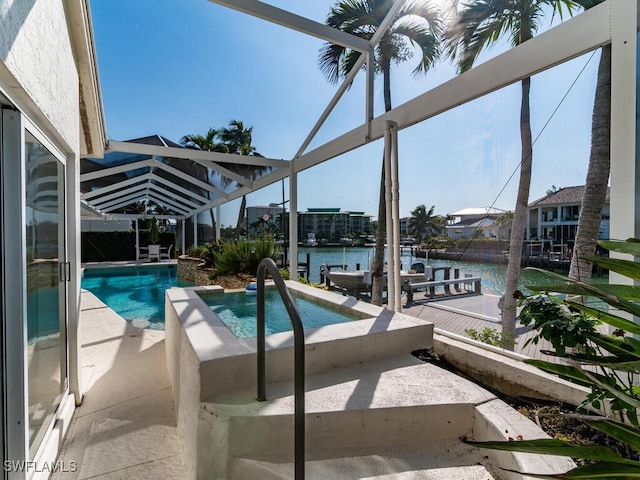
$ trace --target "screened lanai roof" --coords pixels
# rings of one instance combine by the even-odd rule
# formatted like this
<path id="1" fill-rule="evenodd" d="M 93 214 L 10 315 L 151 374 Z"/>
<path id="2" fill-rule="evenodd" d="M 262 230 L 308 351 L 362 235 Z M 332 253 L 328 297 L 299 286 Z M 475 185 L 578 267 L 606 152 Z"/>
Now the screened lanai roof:
<path id="1" fill-rule="evenodd" d="M 109 141 L 104 158 L 82 158 L 81 163 L 81 199 L 100 212 L 114 217 L 140 214 L 139 203 L 161 205 L 163 215 L 175 218 L 185 218 L 239 197 L 255 189 L 288 176 L 288 162 L 260 157 L 232 155 L 188 149 L 160 135 L 155 135 L 122 142 Z"/>
<path id="2" fill-rule="evenodd" d="M 158 135 L 124 142 L 109 141 L 103 159 L 83 159 L 81 178 L 82 201 L 106 214 L 126 214 L 140 201 L 151 201 L 167 207 L 176 217 L 187 217 L 220 205 L 287 177 L 293 178 L 290 187 L 294 193 L 296 187 L 295 174 L 384 137 L 392 129 L 399 131 L 450 110 L 475 99 L 607 44 L 611 42 L 621 65 L 629 64 L 629 79 L 634 71 L 635 50 L 630 54 L 625 53 L 635 42 L 635 16 L 628 15 L 634 5 L 633 0 L 606 1 L 424 93 L 375 117 L 373 106 L 375 68 L 373 58 L 376 47 L 406 0 L 396 0 L 372 37 L 368 40 L 346 33 L 257 0 L 208 0 L 215 3 L 261 19 L 362 53 L 291 161 L 225 154 L 186 149 Z M 363 123 L 312 150 L 308 150 L 309 145 L 342 96 L 361 71 L 366 77 Z M 247 174 L 252 166 L 263 165 L 271 170 L 260 175 Z M 614 31 L 631 36 L 618 43 L 612 41 Z M 613 150 L 623 143 L 613 141 L 615 130 L 611 141 Z M 292 193 L 291 210 L 297 201 Z M 620 106 L 622 113 L 626 104 L 622 101 Z M 620 70 L 621 79 L 628 72 Z"/>

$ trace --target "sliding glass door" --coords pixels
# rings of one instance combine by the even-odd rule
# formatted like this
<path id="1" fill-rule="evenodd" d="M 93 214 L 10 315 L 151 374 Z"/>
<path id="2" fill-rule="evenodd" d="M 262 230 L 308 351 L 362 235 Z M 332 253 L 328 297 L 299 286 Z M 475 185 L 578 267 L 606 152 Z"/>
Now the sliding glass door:
<path id="1" fill-rule="evenodd" d="M 28 415 L 29 457 L 33 458 L 48 428 L 51 424 L 62 397 L 67 387 L 66 308 L 68 265 L 66 261 L 65 210 L 65 175 L 63 163 L 57 158 L 33 135 L 27 129 L 24 142 L 26 207 L 25 212 L 26 242 L 26 266 L 27 298 L 26 305 L 27 329 Z"/>

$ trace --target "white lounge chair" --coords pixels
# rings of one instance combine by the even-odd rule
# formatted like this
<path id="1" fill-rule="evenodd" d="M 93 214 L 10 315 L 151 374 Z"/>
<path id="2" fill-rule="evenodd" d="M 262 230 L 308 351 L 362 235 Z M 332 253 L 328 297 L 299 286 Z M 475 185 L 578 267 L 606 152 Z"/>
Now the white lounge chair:
<path id="1" fill-rule="evenodd" d="M 171 251 L 173 247 L 173 244 L 172 244 L 167 248 L 166 252 L 162 251 L 162 248 L 160 252 L 159 260 L 165 259 L 169 260 L 172 258 L 171 255 Z"/>

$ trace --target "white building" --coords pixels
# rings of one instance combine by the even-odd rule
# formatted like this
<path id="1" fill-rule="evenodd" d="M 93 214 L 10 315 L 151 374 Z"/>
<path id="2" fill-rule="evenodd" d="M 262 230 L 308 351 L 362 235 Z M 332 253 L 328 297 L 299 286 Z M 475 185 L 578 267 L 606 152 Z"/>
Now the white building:
<path id="1" fill-rule="evenodd" d="M 445 230 L 448 236 L 454 239 L 471 238 L 475 235 L 481 235 L 485 238 L 509 238 L 510 232 L 509 226 L 501 228 L 496 222 L 498 218 L 507 213 L 507 211 L 491 207 L 470 207 L 448 214 L 452 219 L 452 223 L 446 226 Z"/>

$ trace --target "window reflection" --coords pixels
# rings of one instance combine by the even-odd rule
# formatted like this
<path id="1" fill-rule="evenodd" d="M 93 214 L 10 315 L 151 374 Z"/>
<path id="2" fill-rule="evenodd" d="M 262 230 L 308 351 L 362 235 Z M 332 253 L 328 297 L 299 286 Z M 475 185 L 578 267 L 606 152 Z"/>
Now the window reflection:
<path id="1" fill-rule="evenodd" d="M 26 191 L 27 331 L 29 431 L 30 441 L 30 457 L 33 458 L 60 402 L 65 387 L 66 369 L 65 325 L 66 291 L 65 283 L 59 281 L 59 264 L 64 261 L 64 167 L 40 142 L 27 132 L 25 145 Z"/>

